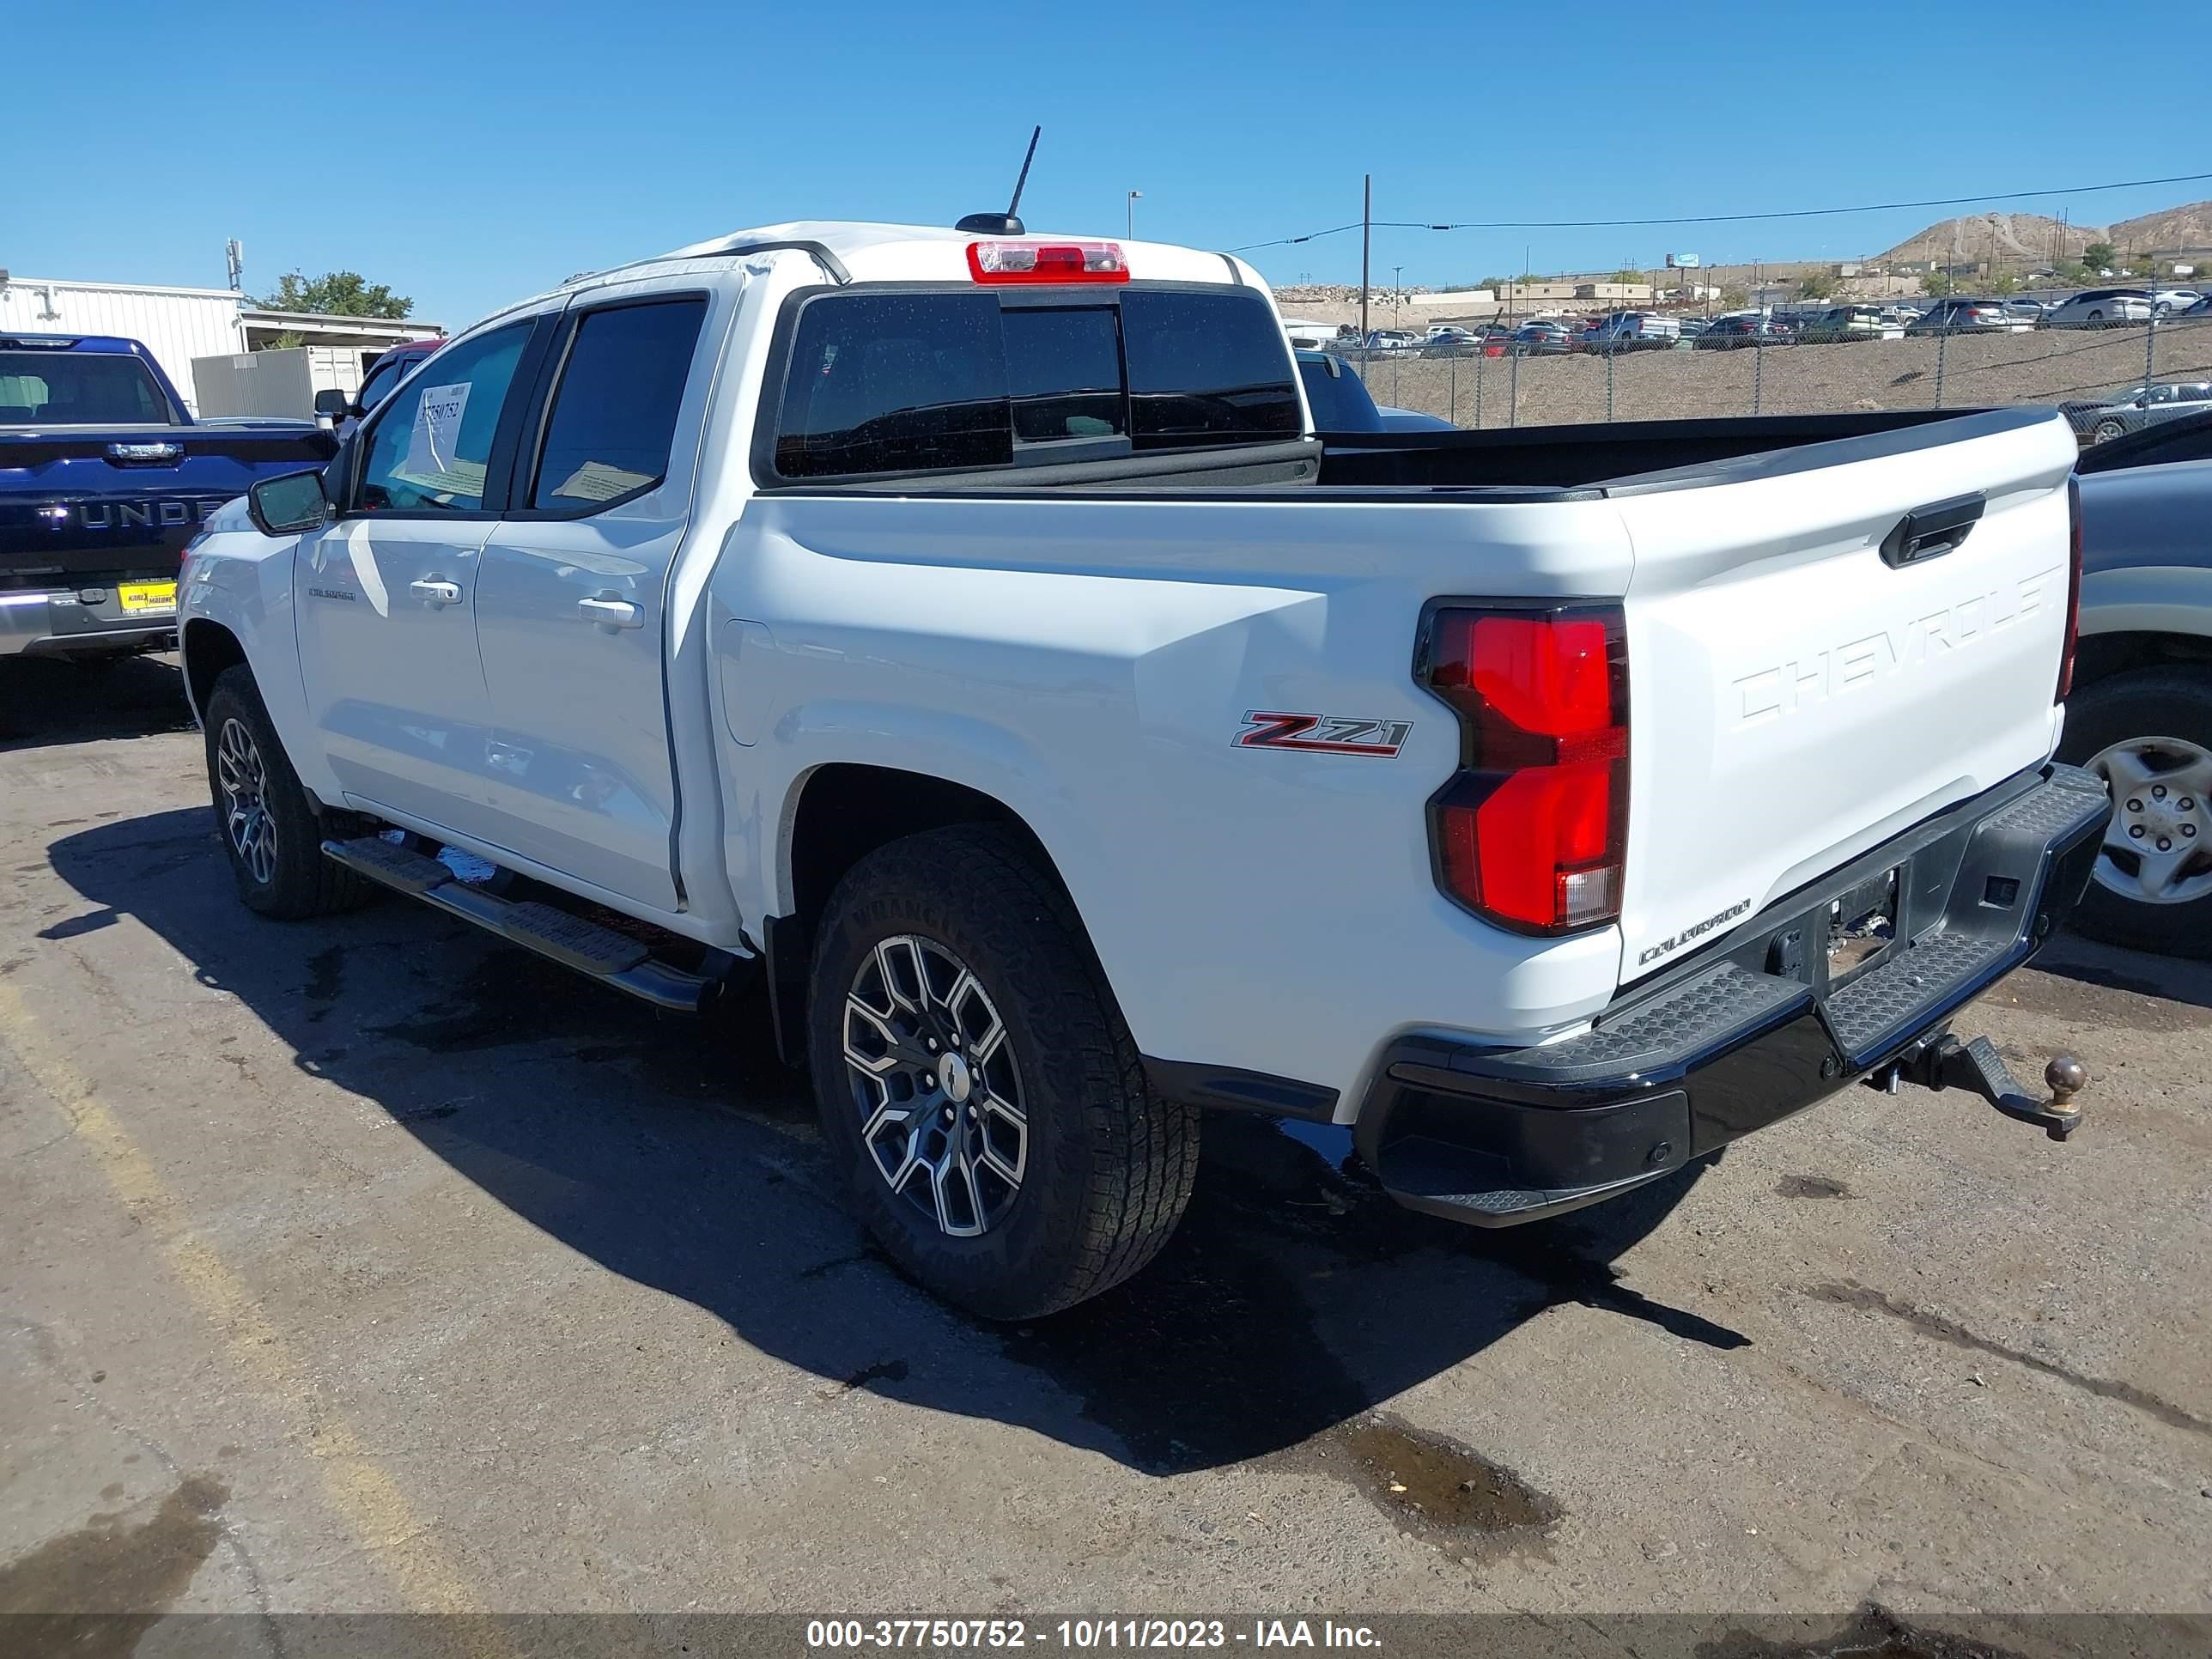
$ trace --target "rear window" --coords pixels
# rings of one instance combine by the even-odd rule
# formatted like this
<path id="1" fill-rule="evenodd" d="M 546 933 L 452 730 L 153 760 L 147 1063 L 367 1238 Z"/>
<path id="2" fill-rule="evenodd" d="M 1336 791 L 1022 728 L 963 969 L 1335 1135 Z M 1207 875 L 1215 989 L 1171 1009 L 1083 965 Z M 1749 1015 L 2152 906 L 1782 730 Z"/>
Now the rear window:
<path id="1" fill-rule="evenodd" d="M 117 353 L 17 349 L 0 351 L 0 425 L 40 424 L 174 424 L 173 412 L 145 365 L 135 356 Z"/>
<path id="2" fill-rule="evenodd" d="M 1158 449 L 1278 441 L 1299 435 L 1303 426 L 1292 362 L 1272 310 L 1257 293 L 1126 289 L 1108 298 L 1081 292 L 1016 298 L 984 291 L 819 294 L 804 302 L 795 325 L 774 443 L 773 470 L 789 479 L 989 468 L 1110 457 Z"/>

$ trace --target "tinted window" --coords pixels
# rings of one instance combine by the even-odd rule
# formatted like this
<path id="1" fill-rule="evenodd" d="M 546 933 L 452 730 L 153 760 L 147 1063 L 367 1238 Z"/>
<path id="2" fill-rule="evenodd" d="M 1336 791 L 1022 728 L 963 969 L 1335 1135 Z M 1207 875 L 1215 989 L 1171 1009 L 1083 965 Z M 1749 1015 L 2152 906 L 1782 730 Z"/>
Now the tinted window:
<path id="1" fill-rule="evenodd" d="M 408 368 L 419 362 L 420 358 L 387 360 L 374 368 L 362 383 L 356 398 L 356 404 L 364 410 L 373 409 L 392 390 Z"/>
<path id="2" fill-rule="evenodd" d="M 53 424 L 172 423 L 171 410 L 143 362 L 128 355 L 56 350 L 0 350 L 0 424 L 46 423 Z"/>
<path id="3" fill-rule="evenodd" d="M 508 387 L 532 325 L 523 321 L 444 350 L 436 363 L 389 398 L 375 421 L 363 467 L 357 505 L 360 510 L 419 513 L 475 510 L 482 507 L 491 446 Z"/>
<path id="4" fill-rule="evenodd" d="M 787 477 L 1010 465 L 1012 442 L 997 296 L 979 291 L 969 295 L 833 295 L 808 303 L 799 315 L 775 441 L 775 469 Z"/>
<path id="5" fill-rule="evenodd" d="M 598 310 L 584 315 L 578 326 L 554 396 L 531 503 L 540 509 L 585 508 L 646 491 L 665 477 L 678 412 L 706 307 L 703 297 Z"/>
<path id="6" fill-rule="evenodd" d="M 1139 447 L 1296 437 L 1301 431 L 1301 416 L 1288 347 L 1269 307 L 1256 293 L 1203 294 L 1133 290 L 1122 295 L 1121 310 L 1133 440 Z"/>
<path id="7" fill-rule="evenodd" d="M 1331 362 L 1302 356 L 1297 361 L 1316 431 L 1335 433 L 1373 432 L 1383 429 L 1382 422 L 1363 382 L 1349 369 L 1339 365 L 1333 374 Z"/>
<path id="8" fill-rule="evenodd" d="M 1115 310 L 1109 307 L 1059 308 L 1008 307 L 1000 314 L 1014 436 L 1023 443 L 1111 436 L 1127 434 L 1119 329 Z"/>

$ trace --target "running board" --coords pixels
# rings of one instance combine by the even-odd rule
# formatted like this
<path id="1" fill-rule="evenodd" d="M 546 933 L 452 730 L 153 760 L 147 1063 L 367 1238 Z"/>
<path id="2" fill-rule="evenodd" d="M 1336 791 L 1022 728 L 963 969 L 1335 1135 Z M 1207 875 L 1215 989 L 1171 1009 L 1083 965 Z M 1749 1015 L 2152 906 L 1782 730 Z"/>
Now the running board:
<path id="1" fill-rule="evenodd" d="M 460 881 L 441 861 L 376 836 L 322 842 L 323 854 L 364 878 L 459 917 L 524 948 L 674 1012 L 697 1013 L 722 989 L 722 981 L 674 967 L 653 957 L 646 943 L 538 901 L 511 902 Z"/>

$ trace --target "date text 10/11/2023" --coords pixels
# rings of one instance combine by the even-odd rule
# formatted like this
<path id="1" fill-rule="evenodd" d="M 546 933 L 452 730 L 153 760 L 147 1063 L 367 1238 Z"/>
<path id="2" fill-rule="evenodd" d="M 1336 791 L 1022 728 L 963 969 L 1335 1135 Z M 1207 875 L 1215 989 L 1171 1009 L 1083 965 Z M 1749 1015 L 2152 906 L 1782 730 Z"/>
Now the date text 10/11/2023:
<path id="1" fill-rule="evenodd" d="M 903 1648 L 929 1650 L 972 1650 L 1051 1646 L 1065 1650 L 1275 1648 L 1380 1649 L 1381 1638 L 1367 1626 L 1299 1619 L 1255 1619 L 1233 1623 L 1224 1620 L 1101 1619 L 900 1619 L 809 1620 L 805 1644 L 809 1650 L 854 1651 Z"/>

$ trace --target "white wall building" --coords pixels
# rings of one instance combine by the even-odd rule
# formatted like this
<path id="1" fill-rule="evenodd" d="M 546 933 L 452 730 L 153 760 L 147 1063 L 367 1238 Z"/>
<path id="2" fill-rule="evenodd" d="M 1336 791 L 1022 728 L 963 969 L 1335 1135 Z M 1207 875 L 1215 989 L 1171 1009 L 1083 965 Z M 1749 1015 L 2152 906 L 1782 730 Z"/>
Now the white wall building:
<path id="1" fill-rule="evenodd" d="M 21 332 L 119 336 L 144 343 L 194 414 L 200 414 L 192 368 L 194 359 L 245 352 L 293 334 L 304 344 L 342 348 L 343 366 L 351 368 L 352 379 L 343 389 L 356 391 L 360 372 L 382 351 L 402 341 L 440 337 L 444 329 L 434 323 L 270 312 L 252 307 L 245 295 L 234 290 L 61 280 L 9 275 L 0 280 L 0 335 Z"/>

